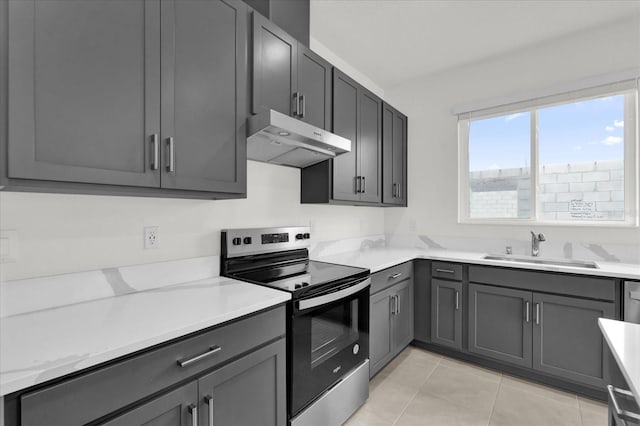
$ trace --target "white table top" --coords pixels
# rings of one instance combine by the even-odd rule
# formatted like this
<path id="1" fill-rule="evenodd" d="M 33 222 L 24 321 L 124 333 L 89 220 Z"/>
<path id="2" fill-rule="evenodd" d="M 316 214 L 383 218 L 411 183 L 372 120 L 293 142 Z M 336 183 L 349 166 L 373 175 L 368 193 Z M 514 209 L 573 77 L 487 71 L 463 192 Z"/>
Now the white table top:
<path id="1" fill-rule="evenodd" d="M 634 395 L 637 402 L 640 406 L 640 324 L 636 324 L 632 323 L 600 318 L 598 323 L 604 337 L 631 391 Z"/>
<path id="2" fill-rule="evenodd" d="M 190 282 L 27 313 L 0 318 L 0 326 L 2 341 L 0 348 L 0 396 L 78 371 L 193 332 L 223 323 L 285 302 L 291 298 L 289 293 L 221 277 Z"/>

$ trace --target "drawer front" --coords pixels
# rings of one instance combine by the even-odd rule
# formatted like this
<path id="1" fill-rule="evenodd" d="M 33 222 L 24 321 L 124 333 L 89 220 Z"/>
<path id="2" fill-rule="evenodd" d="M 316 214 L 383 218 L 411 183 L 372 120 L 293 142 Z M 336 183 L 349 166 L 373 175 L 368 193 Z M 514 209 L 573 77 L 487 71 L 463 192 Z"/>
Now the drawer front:
<path id="1" fill-rule="evenodd" d="M 285 307 L 279 307 L 152 350 L 47 388 L 24 394 L 21 398 L 21 426 L 32 426 L 46 424 L 50 426 L 67 426 L 84 424 L 115 411 L 174 384 L 191 377 L 285 334 Z M 178 362 L 192 359 L 212 351 L 211 355 L 207 355 L 183 367 L 179 366 Z M 220 350 L 214 351 L 217 346 Z"/>
<path id="2" fill-rule="evenodd" d="M 438 261 L 432 261 L 432 277 L 435 278 L 448 279 L 462 281 L 462 264 Z"/>
<path id="3" fill-rule="evenodd" d="M 413 262 L 410 261 L 378 272 L 371 275 L 372 281 L 370 294 L 374 294 L 404 280 L 411 278 L 413 275 Z"/>
<path id="4" fill-rule="evenodd" d="M 540 292 L 551 293 L 611 301 L 615 301 L 615 279 L 587 276 L 571 275 L 563 273 L 544 272 L 521 270 L 513 268 L 505 268 L 486 266 L 469 265 L 469 281 L 471 282 L 516 288 Z"/>

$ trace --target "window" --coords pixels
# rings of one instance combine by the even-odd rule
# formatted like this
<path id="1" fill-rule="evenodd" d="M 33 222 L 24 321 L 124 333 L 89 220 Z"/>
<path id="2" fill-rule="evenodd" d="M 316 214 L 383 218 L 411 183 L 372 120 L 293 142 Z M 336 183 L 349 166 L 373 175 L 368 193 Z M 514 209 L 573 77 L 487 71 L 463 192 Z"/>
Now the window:
<path id="1" fill-rule="evenodd" d="M 572 92 L 459 115 L 460 181 L 460 222 L 550 223 L 616 225 L 637 225 L 637 158 L 638 144 L 636 131 L 637 113 L 637 81 L 633 80 L 601 87 Z"/>

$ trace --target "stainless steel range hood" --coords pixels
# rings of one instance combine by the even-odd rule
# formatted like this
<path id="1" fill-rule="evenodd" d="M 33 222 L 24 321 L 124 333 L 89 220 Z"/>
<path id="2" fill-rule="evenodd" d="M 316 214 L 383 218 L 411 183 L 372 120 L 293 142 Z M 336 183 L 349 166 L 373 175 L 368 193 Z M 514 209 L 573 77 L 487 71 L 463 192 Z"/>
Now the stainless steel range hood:
<path id="1" fill-rule="evenodd" d="M 303 168 L 347 152 L 351 151 L 351 141 L 347 139 L 311 125 L 302 121 L 273 110 L 269 110 L 260 114 L 249 117 L 247 125 L 247 153 L 248 159 L 288 166 Z"/>

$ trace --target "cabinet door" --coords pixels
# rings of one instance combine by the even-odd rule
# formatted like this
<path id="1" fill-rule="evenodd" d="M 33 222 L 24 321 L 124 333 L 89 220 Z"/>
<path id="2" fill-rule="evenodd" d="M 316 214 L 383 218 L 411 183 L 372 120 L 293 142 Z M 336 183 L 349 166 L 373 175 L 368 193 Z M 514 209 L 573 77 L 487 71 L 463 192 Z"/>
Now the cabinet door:
<path id="1" fill-rule="evenodd" d="M 381 201 L 381 195 L 380 172 L 382 167 L 381 136 L 382 127 L 381 106 L 381 100 L 375 95 L 365 89 L 361 88 L 360 93 L 360 116 L 359 125 L 360 131 L 358 145 L 358 150 L 359 174 L 362 180 L 360 198 L 361 201 L 377 203 Z"/>
<path id="2" fill-rule="evenodd" d="M 356 201 L 360 199 L 356 184 L 358 151 L 358 124 L 360 108 L 359 95 L 359 85 L 343 73 L 334 68 L 333 75 L 333 132 L 350 140 L 351 144 L 351 151 L 340 155 L 332 160 L 333 168 L 333 199 L 345 201 Z"/>
<path id="3" fill-rule="evenodd" d="M 387 104 L 383 102 L 383 116 L 382 135 L 383 157 L 382 173 L 383 179 L 382 199 L 384 204 L 406 205 L 406 150 L 407 146 L 406 131 L 406 117 Z"/>
<path id="4" fill-rule="evenodd" d="M 614 318 L 614 303 L 565 297 L 538 293 L 533 293 L 534 308 L 533 317 L 533 368 L 540 371 L 588 385 L 602 387 L 606 384 L 605 379 L 606 347 L 597 323 L 598 318 Z"/>
<path id="5" fill-rule="evenodd" d="M 373 377 L 388 361 L 391 355 L 393 347 L 391 327 L 391 305 L 393 302 L 392 298 L 395 292 L 393 287 L 375 294 L 370 297 L 370 377 Z"/>
<path id="6" fill-rule="evenodd" d="M 192 416 L 197 415 L 197 410 L 195 410 L 198 394 L 197 382 L 194 381 L 168 393 L 155 398 L 113 419 L 100 424 L 104 426 L 185 426 L 196 424 Z"/>
<path id="7" fill-rule="evenodd" d="M 395 292 L 394 296 L 396 300 L 394 307 L 394 314 L 392 317 L 392 330 L 393 350 L 394 354 L 401 352 L 413 339 L 413 280 L 409 279 L 397 284 L 393 288 Z"/>
<path id="8" fill-rule="evenodd" d="M 199 425 L 235 425 L 280 426 L 286 425 L 286 346 L 285 339 L 281 339 L 249 354 L 203 377 L 198 381 L 200 406 Z"/>
<path id="9" fill-rule="evenodd" d="M 162 83 L 162 140 L 164 160 L 161 187 L 192 190 L 241 193 L 245 191 L 246 177 L 246 148 L 245 109 L 246 66 L 245 55 L 247 12 L 246 5 L 238 0 L 210 1 L 190 0 L 162 1 Z"/>
<path id="10" fill-rule="evenodd" d="M 252 113 L 257 114 L 264 110 L 272 109 L 287 115 L 293 115 L 294 109 L 294 103 L 293 94 L 297 86 L 297 47 L 298 43 L 295 39 L 257 12 L 253 12 L 253 94 Z"/>
<path id="11" fill-rule="evenodd" d="M 431 338 L 431 277 L 431 260 L 415 259 L 414 264 L 414 336 L 416 340 L 423 342 L 430 342 Z"/>
<path id="12" fill-rule="evenodd" d="M 432 279 L 431 288 L 432 293 L 431 298 L 431 336 L 432 342 L 458 349 L 462 349 L 462 286 L 461 282 L 455 281 L 445 281 L 436 279 Z"/>
<path id="13" fill-rule="evenodd" d="M 302 45 L 298 45 L 298 80 L 297 91 L 302 97 L 302 107 L 299 113 L 300 119 L 315 126 L 328 130 L 331 130 L 331 75 L 332 65 L 310 50 Z"/>
<path id="14" fill-rule="evenodd" d="M 502 361 L 531 368 L 532 358 L 532 325 L 531 320 L 532 292 L 469 283 L 468 351 Z"/>
<path id="15" fill-rule="evenodd" d="M 81 2 L 69 0 L 35 1 L 26 0 L 9 2 L 9 128 L 8 177 L 59 181 L 152 187 L 160 186 L 160 173 L 155 168 L 153 152 L 154 135 L 160 133 L 160 0 L 137 0 L 125 1 L 98 0 Z"/>

